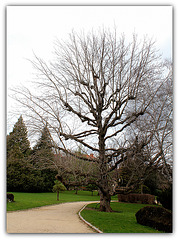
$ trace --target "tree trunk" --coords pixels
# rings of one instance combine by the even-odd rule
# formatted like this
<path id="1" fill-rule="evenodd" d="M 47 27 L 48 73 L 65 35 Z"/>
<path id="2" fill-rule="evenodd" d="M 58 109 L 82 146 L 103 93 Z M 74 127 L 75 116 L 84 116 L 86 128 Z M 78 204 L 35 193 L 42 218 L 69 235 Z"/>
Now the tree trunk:
<path id="1" fill-rule="evenodd" d="M 57 191 L 57 201 L 59 201 L 59 191 Z"/>
<path id="2" fill-rule="evenodd" d="M 112 212 L 112 210 L 110 206 L 111 196 L 109 192 L 109 185 L 107 171 L 108 167 L 107 164 L 107 160 L 105 156 L 105 146 L 104 133 L 100 128 L 99 133 L 99 152 L 100 170 L 100 188 L 99 192 L 100 196 L 100 211 L 108 212 Z"/>
<path id="3" fill-rule="evenodd" d="M 111 197 L 109 193 L 107 192 L 102 192 L 101 190 L 99 191 L 100 195 L 100 211 L 107 212 L 112 212 L 112 209 L 110 205 Z"/>

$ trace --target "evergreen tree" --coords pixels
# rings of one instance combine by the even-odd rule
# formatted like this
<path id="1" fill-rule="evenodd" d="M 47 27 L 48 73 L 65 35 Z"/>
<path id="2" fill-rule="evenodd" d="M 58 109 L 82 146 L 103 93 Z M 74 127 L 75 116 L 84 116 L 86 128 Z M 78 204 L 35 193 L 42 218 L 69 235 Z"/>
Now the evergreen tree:
<path id="1" fill-rule="evenodd" d="M 10 162 L 16 160 L 22 160 L 27 157 L 29 156 L 31 150 L 29 141 L 27 135 L 28 134 L 26 126 L 21 115 L 18 120 L 15 124 L 13 130 L 7 137 L 7 161 Z"/>
<path id="2" fill-rule="evenodd" d="M 37 142 L 33 149 L 32 160 L 33 164 L 34 164 L 41 168 L 41 169 L 45 169 L 47 165 L 49 169 L 49 161 L 52 161 L 54 157 L 53 150 L 52 151 L 53 146 L 50 135 L 47 125 L 42 129 L 41 136 Z"/>
<path id="3" fill-rule="evenodd" d="M 19 161 L 15 161 L 13 162 L 8 164 L 7 169 L 7 191 L 10 192 L 51 192 L 52 188 L 53 188 L 55 176 L 58 173 L 49 169 L 41 170 L 43 171 L 34 169 Z"/>
<path id="4" fill-rule="evenodd" d="M 27 137 L 27 129 L 24 123 L 22 116 L 21 115 L 17 122 L 14 126 L 13 130 L 7 137 L 7 191 L 33 192 L 46 192 L 51 191 L 54 181 L 57 172 L 48 168 L 42 169 L 42 162 L 45 162 L 51 160 L 53 156 L 52 147 L 50 136 L 47 126 L 42 130 L 41 136 L 33 150 L 33 152 L 30 148 L 30 144 Z M 36 167 L 35 161 L 41 163 L 39 170 Z M 32 159 L 32 164 L 29 163 Z M 23 161 L 28 159 L 29 161 Z"/>

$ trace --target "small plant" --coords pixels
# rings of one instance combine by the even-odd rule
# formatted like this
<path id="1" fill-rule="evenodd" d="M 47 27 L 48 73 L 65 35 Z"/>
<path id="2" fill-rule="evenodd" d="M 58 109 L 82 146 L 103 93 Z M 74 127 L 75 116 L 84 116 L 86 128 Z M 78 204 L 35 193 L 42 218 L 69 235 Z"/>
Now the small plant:
<path id="1" fill-rule="evenodd" d="M 57 192 L 57 201 L 59 201 L 59 192 L 62 191 L 68 190 L 66 188 L 60 181 L 56 180 L 54 181 L 55 185 L 53 187 L 52 191 L 55 192 Z"/>

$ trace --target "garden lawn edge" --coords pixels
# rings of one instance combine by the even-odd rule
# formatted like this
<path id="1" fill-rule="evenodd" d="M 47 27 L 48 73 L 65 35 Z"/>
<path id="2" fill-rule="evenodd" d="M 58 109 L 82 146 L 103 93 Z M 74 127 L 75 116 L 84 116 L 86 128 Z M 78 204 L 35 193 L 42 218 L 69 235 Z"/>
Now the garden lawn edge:
<path id="1" fill-rule="evenodd" d="M 83 218 L 81 215 L 81 212 L 85 209 L 88 204 L 85 204 L 80 210 L 78 213 L 79 216 L 81 220 L 93 229 L 97 232 L 100 233 L 104 233 L 96 227 L 94 226 Z"/>

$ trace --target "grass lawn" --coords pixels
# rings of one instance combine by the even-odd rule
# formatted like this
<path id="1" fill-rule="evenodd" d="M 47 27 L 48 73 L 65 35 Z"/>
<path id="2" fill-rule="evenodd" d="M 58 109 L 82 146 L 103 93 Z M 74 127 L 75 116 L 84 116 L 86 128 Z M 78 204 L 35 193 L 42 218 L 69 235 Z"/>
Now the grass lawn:
<path id="1" fill-rule="evenodd" d="M 94 203 L 88 205 L 88 208 L 84 209 L 81 213 L 84 219 L 91 223 L 102 231 L 106 233 L 158 233 L 160 232 L 149 227 L 143 226 L 136 222 L 135 214 L 138 210 L 146 205 L 142 204 L 120 203 L 116 202 L 112 202 L 111 206 L 113 210 L 119 212 L 114 212 L 110 213 L 100 212 L 94 209 L 95 207 L 99 208 L 99 204 Z M 25 210 L 26 209 L 62 203 L 66 202 L 85 201 L 99 201 L 99 196 L 97 196 L 97 192 L 94 192 L 92 197 L 91 192 L 87 191 L 78 191 L 78 194 L 75 194 L 75 191 L 66 191 L 60 193 L 60 199 L 58 202 L 56 199 L 56 193 L 30 193 L 12 192 L 15 198 L 15 202 L 7 203 L 7 211 Z M 113 196 L 111 200 L 117 200 L 117 196 Z"/>
<path id="2" fill-rule="evenodd" d="M 14 194 L 14 198 L 15 202 L 13 202 L 7 203 L 7 211 L 13 211 L 26 209 L 48 205 L 56 204 L 65 202 L 84 201 L 97 201 L 99 200 L 99 196 L 97 196 L 97 192 L 94 192 L 92 197 L 91 192 L 87 191 L 78 191 L 78 194 L 75 194 L 75 191 L 66 191 L 60 193 L 60 199 L 61 200 L 57 201 L 56 193 L 27 193 L 15 192 L 11 192 Z M 116 197 L 113 197 L 113 199 L 117 199 L 117 195 Z"/>
<path id="3" fill-rule="evenodd" d="M 96 205 L 98 209 L 99 207 L 100 206 L 94 203 L 88 205 L 86 209 L 84 209 L 81 213 L 82 217 L 105 233 L 163 233 L 160 231 L 158 231 L 152 228 L 138 224 L 136 220 L 135 214 L 138 210 L 147 205 L 141 204 L 112 202 L 111 205 L 113 211 L 119 211 L 110 213 L 100 212 L 96 210 L 92 210 L 96 207 Z"/>

